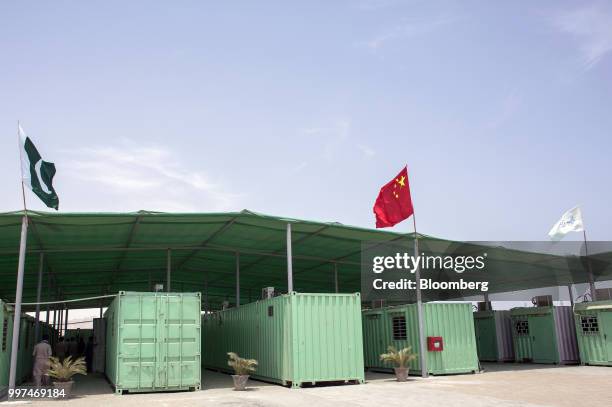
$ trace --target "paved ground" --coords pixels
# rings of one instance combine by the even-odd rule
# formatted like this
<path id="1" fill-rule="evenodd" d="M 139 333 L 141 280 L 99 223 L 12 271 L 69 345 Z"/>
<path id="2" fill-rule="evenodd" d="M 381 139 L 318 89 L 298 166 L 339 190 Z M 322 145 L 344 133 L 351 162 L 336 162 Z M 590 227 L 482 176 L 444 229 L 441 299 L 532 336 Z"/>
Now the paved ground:
<path id="1" fill-rule="evenodd" d="M 496 364 L 484 364 L 485 373 L 478 374 L 435 377 L 427 379 L 413 378 L 407 383 L 397 383 L 391 374 L 367 373 L 367 384 L 317 387 L 301 389 L 289 389 L 281 386 L 254 381 L 249 382 L 250 390 L 243 392 L 232 391 L 232 381 L 230 376 L 208 371 L 203 371 L 204 390 L 194 392 L 138 394 L 118 396 L 113 394 L 109 386 L 103 378 L 91 376 L 79 379 L 75 389 L 76 397 L 70 400 L 60 401 L 51 400 L 19 403 L 33 404 L 37 407 L 48 406 L 131 406 L 138 405 L 149 407 L 214 406 L 231 407 L 235 406 L 260 407 L 290 406 L 295 407 L 358 406 L 410 407 L 417 406 L 471 407 L 498 406 L 506 407 L 567 406 L 612 407 L 612 367 L 571 366 L 565 367 L 538 365 Z M 0 402 L 0 406 L 10 404 Z"/>

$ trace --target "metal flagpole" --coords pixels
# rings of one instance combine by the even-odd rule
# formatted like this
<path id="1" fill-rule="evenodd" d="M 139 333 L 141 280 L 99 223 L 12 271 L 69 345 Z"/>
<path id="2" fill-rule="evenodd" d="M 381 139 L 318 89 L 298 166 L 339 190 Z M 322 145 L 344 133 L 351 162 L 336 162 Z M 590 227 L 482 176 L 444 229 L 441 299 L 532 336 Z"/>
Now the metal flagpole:
<path id="1" fill-rule="evenodd" d="M 589 283 L 592 301 L 597 301 L 597 295 L 594 280 L 594 278 L 589 257 L 587 239 L 586 234 L 586 230 L 583 229 L 583 234 L 585 246 L 585 255 L 587 264 Z"/>
<path id="2" fill-rule="evenodd" d="M 36 321 L 35 322 L 35 338 L 36 344 L 39 340 L 40 324 L 40 306 L 42 286 L 43 272 L 44 257 L 44 253 L 40 253 L 39 258 L 38 286 L 37 287 L 37 297 L 36 302 L 37 302 L 35 314 Z"/>
<path id="3" fill-rule="evenodd" d="M 293 291 L 293 280 L 292 257 L 292 238 L 291 223 L 287 223 L 286 236 L 286 246 L 287 254 L 286 252 L 287 260 L 287 277 L 288 281 L 287 285 L 289 294 Z"/>
<path id="4" fill-rule="evenodd" d="M 422 301 L 420 285 L 420 262 L 418 262 L 415 271 L 416 286 L 417 308 L 418 329 L 419 343 L 419 359 L 421 370 L 421 376 L 426 379 L 429 375 L 427 366 L 425 340 L 423 321 Z M 416 219 L 413 206 L 413 215 L 412 213 L 414 230 L 414 243 L 415 259 L 419 254 L 418 238 L 417 236 Z"/>
<path id="5" fill-rule="evenodd" d="M 18 122 L 17 135 L 20 154 L 20 163 L 21 179 L 22 195 L 24 207 L 24 215 L 22 219 L 21 235 L 20 240 L 20 248 L 18 260 L 18 268 L 15 301 L 11 350 L 9 376 L 9 389 L 14 389 L 16 382 L 16 373 L 20 327 L 21 309 L 25 260 L 27 237 L 28 220 L 23 177 L 22 155 L 21 151 L 19 129 L 19 120 Z"/>

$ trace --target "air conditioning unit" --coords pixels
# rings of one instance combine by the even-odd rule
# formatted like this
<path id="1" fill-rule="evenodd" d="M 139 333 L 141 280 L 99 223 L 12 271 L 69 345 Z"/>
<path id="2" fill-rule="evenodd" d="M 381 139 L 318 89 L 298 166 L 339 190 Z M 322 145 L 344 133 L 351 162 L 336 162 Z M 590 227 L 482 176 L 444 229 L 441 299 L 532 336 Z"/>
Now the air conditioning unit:
<path id="1" fill-rule="evenodd" d="M 532 303 L 537 307 L 552 306 L 553 302 L 552 295 L 545 295 L 541 296 L 537 296 L 532 298 Z"/>
<path id="2" fill-rule="evenodd" d="M 274 287 L 266 287 L 262 289 L 261 299 L 269 299 L 274 297 L 275 295 L 275 291 Z"/>
<path id="3" fill-rule="evenodd" d="M 378 299 L 380 300 L 373 300 L 371 305 L 372 309 L 378 308 L 382 308 L 385 307 L 386 303 L 386 301 L 382 299 Z"/>
<path id="4" fill-rule="evenodd" d="M 597 301 L 610 300 L 612 300 L 612 288 L 601 288 L 595 290 L 596 294 Z"/>
<path id="5" fill-rule="evenodd" d="M 163 292 L 164 290 L 164 285 L 159 283 L 154 285 L 154 292 Z"/>
<path id="6" fill-rule="evenodd" d="M 477 307 L 478 311 L 485 311 L 492 310 L 491 302 L 489 301 L 485 301 L 487 302 L 478 302 Z"/>

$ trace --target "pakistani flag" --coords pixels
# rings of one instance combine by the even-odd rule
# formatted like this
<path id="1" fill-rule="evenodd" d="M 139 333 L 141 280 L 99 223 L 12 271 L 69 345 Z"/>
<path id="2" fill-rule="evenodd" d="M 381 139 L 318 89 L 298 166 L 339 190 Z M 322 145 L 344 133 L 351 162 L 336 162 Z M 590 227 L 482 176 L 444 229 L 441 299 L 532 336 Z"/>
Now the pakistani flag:
<path id="1" fill-rule="evenodd" d="M 567 233 L 572 232 L 577 232 L 584 231 L 584 226 L 580 207 L 577 206 L 564 213 L 560 220 L 553 226 L 549 233 L 549 236 L 551 239 L 556 241 L 562 239 Z"/>
<path id="2" fill-rule="evenodd" d="M 27 137 L 20 125 L 18 129 L 20 141 L 22 173 L 23 181 L 48 207 L 53 208 L 57 210 L 59 205 L 59 199 L 53 187 L 52 183 L 56 170 L 54 164 L 43 160 L 31 139 Z"/>

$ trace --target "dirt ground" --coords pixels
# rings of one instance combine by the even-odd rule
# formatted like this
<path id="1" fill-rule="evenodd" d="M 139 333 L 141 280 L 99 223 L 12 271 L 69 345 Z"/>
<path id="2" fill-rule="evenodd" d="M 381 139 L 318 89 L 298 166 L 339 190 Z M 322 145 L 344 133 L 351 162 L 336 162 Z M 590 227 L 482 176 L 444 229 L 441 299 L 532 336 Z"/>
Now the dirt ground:
<path id="1" fill-rule="evenodd" d="M 229 375 L 203 370 L 203 390 L 194 392 L 159 393 L 115 395 L 106 381 L 100 376 L 79 377 L 75 385 L 75 397 L 69 400 L 21 401 L 0 403 L 0 405 L 33 404 L 37 406 L 131 406 L 138 405 L 150 407 L 159 406 L 177 407 L 186 406 L 236 406 L 259 407 L 289 406 L 297 407 L 352 406 L 421 406 L 468 407 L 501 406 L 505 407 L 526 406 L 569 406 L 612 407 L 612 367 L 525 365 L 513 364 L 484 364 L 485 373 L 477 374 L 431 377 L 427 379 L 413 377 L 407 383 L 397 383 L 391 374 L 368 372 L 366 376 L 367 383 L 362 385 L 327 386 L 299 389 L 290 389 L 277 385 L 250 380 L 248 392 L 237 392 L 232 390 L 232 379 Z"/>

